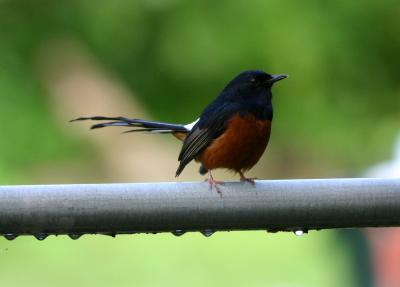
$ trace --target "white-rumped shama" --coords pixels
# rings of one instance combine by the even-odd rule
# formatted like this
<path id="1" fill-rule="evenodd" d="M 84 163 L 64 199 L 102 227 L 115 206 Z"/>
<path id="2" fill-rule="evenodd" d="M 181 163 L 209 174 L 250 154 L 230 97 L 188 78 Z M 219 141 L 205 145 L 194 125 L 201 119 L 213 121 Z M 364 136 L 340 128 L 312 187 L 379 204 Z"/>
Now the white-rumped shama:
<path id="1" fill-rule="evenodd" d="M 193 160 L 201 163 L 199 172 L 203 175 L 208 172 L 209 176 L 208 181 L 211 187 L 215 187 L 218 192 L 217 182 L 211 174 L 211 170 L 219 168 L 225 168 L 239 173 L 241 181 L 247 181 L 254 184 L 254 180 L 244 176 L 244 172 L 253 167 L 258 161 L 265 150 L 269 140 L 273 115 L 271 88 L 275 82 L 285 79 L 288 75 L 271 75 L 262 71 L 250 70 L 241 73 L 228 83 L 216 99 L 207 106 L 196 121 L 186 125 L 165 123 L 120 117 L 109 117 L 99 116 L 78 118 L 71 121 L 92 120 L 108 121 L 92 125 L 91 129 L 113 126 L 133 127 L 129 132 L 139 132 L 143 131 L 157 133 L 168 133 L 183 141 L 182 148 L 178 158 L 180 162 L 175 176 L 179 176 L 187 164 Z"/>

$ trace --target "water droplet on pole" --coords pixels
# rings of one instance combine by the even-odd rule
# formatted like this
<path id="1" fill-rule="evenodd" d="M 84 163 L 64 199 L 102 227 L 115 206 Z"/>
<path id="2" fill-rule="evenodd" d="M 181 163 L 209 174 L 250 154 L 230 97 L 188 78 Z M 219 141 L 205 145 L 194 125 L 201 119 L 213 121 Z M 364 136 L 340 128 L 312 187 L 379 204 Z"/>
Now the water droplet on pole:
<path id="1" fill-rule="evenodd" d="M 50 235 L 46 233 L 38 233 L 33 236 L 38 240 L 41 241 L 45 239 Z"/>
<path id="2" fill-rule="evenodd" d="M 200 231 L 205 237 L 211 237 L 209 236 L 213 235 L 214 231 L 211 229 L 207 229 Z"/>
<path id="3" fill-rule="evenodd" d="M 67 235 L 72 239 L 75 240 L 79 239 L 82 235 L 82 234 L 75 233 L 71 233 Z"/>
<path id="4" fill-rule="evenodd" d="M 300 236 L 304 235 L 304 234 L 303 230 L 295 230 L 294 233 L 296 236 Z"/>
<path id="5" fill-rule="evenodd" d="M 308 229 L 304 229 L 298 228 L 299 229 L 294 229 L 293 232 L 296 236 L 303 236 L 303 235 L 308 233 Z"/>
<path id="6" fill-rule="evenodd" d="M 176 236 L 181 236 L 186 233 L 185 232 L 185 231 L 180 229 L 178 229 L 171 232 L 171 233 Z"/>
<path id="7" fill-rule="evenodd" d="M 13 240 L 18 237 L 18 235 L 13 233 L 5 233 L 7 234 L 3 234 L 3 235 L 6 239 L 11 241 L 12 240 Z"/>

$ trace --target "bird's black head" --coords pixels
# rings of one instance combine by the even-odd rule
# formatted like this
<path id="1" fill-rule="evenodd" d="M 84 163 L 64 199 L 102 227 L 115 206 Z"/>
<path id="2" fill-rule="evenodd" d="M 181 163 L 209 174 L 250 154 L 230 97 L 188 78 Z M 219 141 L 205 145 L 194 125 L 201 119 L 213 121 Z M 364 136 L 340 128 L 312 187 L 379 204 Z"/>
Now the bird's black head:
<path id="1" fill-rule="evenodd" d="M 287 75 L 281 74 L 273 75 L 257 70 L 249 70 L 241 73 L 228 83 L 228 84 L 223 90 L 220 95 L 216 100 L 216 103 L 224 103 L 228 102 L 240 106 L 243 111 L 251 111 L 251 112 L 264 115 L 265 118 L 272 119 L 272 105 L 271 101 L 272 97 L 271 89 L 274 83 L 280 80 L 287 78 Z"/>
<path id="2" fill-rule="evenodd" d="M 262 89 L 271 89 L 272 85 L 276 82 L 287 78 L 287 75 L 272 75 L 262 71 L 252 70 L 250 71 L 245 71 L 236 76 L 227 86 L 234 89 L 238 89 L 243 92 L 247 91 L 249 92 L 256 91 Z"/>
<path id="3" fill-rule="evenodd" d="M 271 92 L 271 88 L 275 82 L 287 78 L 287 75 L 281 74 L 273 75 L 257 70 L 248 70 L 250 71 L 245 71 L 236 76 L 233 80 L 231 80 L 221 93 L 221 97 L 225 100 L 234 101 L 255 101 L 261 104 L 266 101 L 270 103 L 272 95 Z"/>

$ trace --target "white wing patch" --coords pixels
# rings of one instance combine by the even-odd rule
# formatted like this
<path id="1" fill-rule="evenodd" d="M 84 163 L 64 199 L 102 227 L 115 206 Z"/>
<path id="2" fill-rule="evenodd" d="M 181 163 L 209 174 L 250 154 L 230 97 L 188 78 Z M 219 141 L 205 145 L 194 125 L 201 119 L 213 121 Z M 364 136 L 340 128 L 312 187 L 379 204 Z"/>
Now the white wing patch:
<path id="1" fill-rule="evenodd" d="M 190 131 L 190 129 L 191 131 L 193 127 L 199 120 L 198 118 L 197 120 L 189 124 L 183 126 Z"/>

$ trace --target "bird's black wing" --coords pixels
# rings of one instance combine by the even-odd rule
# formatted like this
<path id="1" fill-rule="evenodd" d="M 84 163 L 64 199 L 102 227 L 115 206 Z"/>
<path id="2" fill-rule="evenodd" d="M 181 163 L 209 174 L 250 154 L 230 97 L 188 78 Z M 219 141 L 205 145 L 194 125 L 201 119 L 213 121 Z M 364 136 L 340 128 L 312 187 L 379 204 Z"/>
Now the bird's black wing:
<path id="1" fill-rule="evenodd" d="M 237 112 L 237 106 L 232 103 L 224 103 L 222 104 L 214 103 L 205 110 L 200 117 L 200 119 L 185 138 L 178 160 L 181 161 L 175 175 L 179 176 L 187 164 L 192 160 L 224 132 L 226 128 L 226 124 L 230 117 Z"/>

